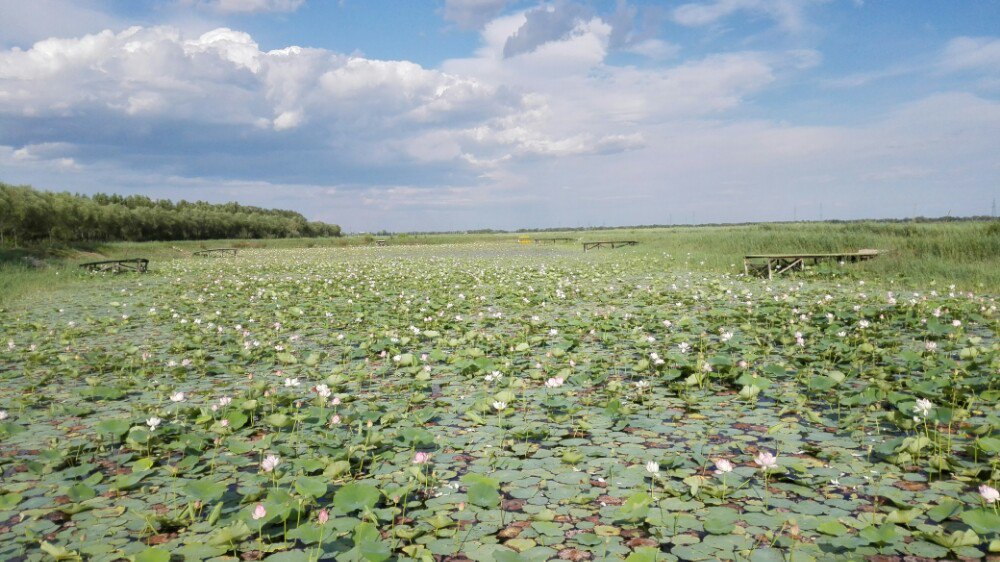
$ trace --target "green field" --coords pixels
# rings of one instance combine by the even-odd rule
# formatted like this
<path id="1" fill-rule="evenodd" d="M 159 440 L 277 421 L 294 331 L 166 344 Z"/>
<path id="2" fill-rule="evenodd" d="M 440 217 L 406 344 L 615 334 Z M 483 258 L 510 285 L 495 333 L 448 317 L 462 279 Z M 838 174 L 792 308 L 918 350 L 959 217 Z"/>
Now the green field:
<path id="1" fill-rule="evenodd" d="M 27 270 L 12 251 L 0 276 L 5 293 L 0 331 L 0 560 L 498 560 L 758 560 L 979 559 L 1000 553 L 1000 514 L 992 491 L 1000 486 L 1000 343 L 997 339 L 1000 231 L 984 223 L 891 224 L 863 223 L 650 229 L 536 234 L 588 240 L 636 239 L 639 246 L 583 253 L 579 244 L 522 245 L 517 234 L 394 236 L 384 248 L 363 237 L 243 242 L 113 244 L 46 256 L 51 267 Z M 863 247 L 883 252 L 870 263 L 823 266 L 769 281 L 743 275 L 743 253 L 854 251 Z M 146 275 L 85 274 L 73 264 L 103 257 L 150 257 Z M 236 245 L 243 248 L 235 258 L 193 258 L 192 249 Z"/>
<path id="2" fill-rule="evenodd" d="M 523 238 L 570 237 L 579 242 L 609 239 L 632 239 L 642 242 L 637 251 L 655 254 L 668 253 L 681 265 L 693 270 L 733 274 L 742 272 L 742 255 L 787 252 L 845 252 L 866 248 L 879 249 L 880 258 L 851 269 L 850 273 L 862 273 L 866 279 L 916 286 L 956 284 L 960 289 L 1000 294 L 1000 221 L 895 223 L 878 222 L 765 224 L 753 225 L 562 231 L 515 234 L 408 234 L 388 236 L 360 235 L 331 238 L 278 239 L 268 240 L 215 240 L 191 242 L 106 243 L 69 248 L 59 245 L 35 247 L 31 251 L 0 249 L 0 305 L 9 304 L 20 296 L 37 290 L 46 291 L 79 276 L 74 264 L 101 259 L 146 257 L 158 262 L 185 258 L 198 249 L 220 247 L 264 249 L 369 246 L 377 239 L 385 239 L 389 245 L 431 245 L 481 242 L 514 243 Z M 25 266 L 24 256 L 37 256 L 57 270 L 35 271 Z"/>

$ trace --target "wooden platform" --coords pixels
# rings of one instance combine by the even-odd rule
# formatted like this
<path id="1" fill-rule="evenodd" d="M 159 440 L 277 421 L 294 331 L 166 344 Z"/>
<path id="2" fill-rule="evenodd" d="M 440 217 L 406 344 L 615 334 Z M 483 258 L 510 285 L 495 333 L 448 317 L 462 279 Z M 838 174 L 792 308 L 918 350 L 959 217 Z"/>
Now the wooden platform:
<path id="1" fill-rule="evenodd" d="M 149 260 L 144 258 L 139 258 L 135 259 L 109 260 L 80 264 L 81 267 L 91 271 L 120 273 L 125 272 L 134 272 L 143 273 L 147 272 Z"/>
<path id="2" fill-rule="evenodd" d="M 383 246 L 387 246 L 387 240 L 383 239 L 376 239 L 375 242 L 376 246 L 382 247 Z"/>
<path id="3" fill-rule="evenodd" d="M 751 274 L 766 275 L 770 279 L 775 275 L 791 270 L 804 270 L 806 263 L 810 262 L 815 265 L 823 261 L 849 262 L 853 263 L 875 258 L 878 254 L 878 250 L 865 249 L 854 252 L 837 253 L 765 254 L 744 256 L 744 268 L 747 275 Z"/>
<path id="4" fill-rule="evenodd" d="M 197 251 L 192 255 L 205 257 L 224 256 L 230 255 L 235 257 L 237 254 L 237 248 L 213 248 L 211 249 L 206 249 Z"/>
<path id="5" fill-rule="evenodd" d="M 619 240 L 617 241 L 605 241 L 583 242 L 583 249 L 585 252 L 596 248 L 607 247 L 612 249 L 624 246 L 633 246 L 638 244 L 638 242 L 634 240 Z"/>

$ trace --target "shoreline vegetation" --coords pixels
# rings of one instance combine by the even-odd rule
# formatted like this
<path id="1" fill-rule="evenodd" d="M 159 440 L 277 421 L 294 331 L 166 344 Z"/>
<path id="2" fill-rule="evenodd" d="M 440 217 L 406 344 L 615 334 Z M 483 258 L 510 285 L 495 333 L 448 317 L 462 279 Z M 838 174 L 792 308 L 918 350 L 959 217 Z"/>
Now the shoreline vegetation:
<path id="1" fill-rule="evenodd" d="M 360 234 L 315 238 L 223 239 L 176 241 L 67 243 L 47 241 L 20 248 L 0 247 L 0 306 L 9 306 L 24 295 L 65 286 L 87 277 L 76 265 L 89 261 L 143 257 L 159 262 L 190 258 L 198 249 L 224 246 L 245 249 L 281 249 L 374 246 L 377 239 L 389 246 L 487 243 L 516 244 L 532 239 L 532 232 L 543 238 L 565 235 L 573 241 L 545 246 L 555 251 L 578 252 L 581 242 L 608 239 L 636 239 L 640 245 L 623 251 L 673 256 L 678 266 L 694 271 L 741 274 L 743 255 L 782 252 L 841 252 L 870 248 L 880 250 L 878 259 L 838 270 L 843 273 L 862 275 L 872 281 L 883 281 L 901 288 L 954 285 L 962 290 L 994 294 L 1000 293 L 1000 221 L 986 219 L 909 222 L 872 221 L 836 222 L 770 223 L 735 225 L 549 231 L 371 235 Z M 821 268 L 805 272 L 807 276 L 831 273 Z"/>
<path id="2" fill-rule="evenodd" d="M 134 242 L 165 240 L 179 240 L 287 238 L 335 237 L 341 234 L 340 226 L 308 220 L 299 212 L 242 205 L 234 202 L 215 204 L 202 201 L 173 201 L 137 195 L 128 196 L 101 194 L 90 196 L 65 192 L 40 191 L 28 186 L 16 186 L 0 183 L 0 246 L 27 247 L 42 244 L 91 244 L 121 241 Z"/>

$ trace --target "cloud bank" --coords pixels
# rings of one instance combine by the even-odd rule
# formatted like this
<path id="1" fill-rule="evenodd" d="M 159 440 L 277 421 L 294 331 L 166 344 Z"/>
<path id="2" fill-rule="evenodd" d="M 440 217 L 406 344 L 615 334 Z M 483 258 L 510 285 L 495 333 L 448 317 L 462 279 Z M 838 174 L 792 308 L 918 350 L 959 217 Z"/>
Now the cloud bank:
<path id="1" fill-rule="evenodd" d="M 910 77 L 956 77 L 955 86 L 923 91 L 841 124 L 825 115 L 825 104 L 787 120 L 779 105 L 809 99 L 799 91 L 825 63 L 822 50 L 799 39 L 781 44 L 696 49 L 649 29 L 654 17 L 623 0 L 610 13 L 566 0 L 514 9 L 509 1 L 447 0 L 440 15 L 459 28 L 476 30 L 478 47 L 433 66 L 297 46 L 264 49 L 251 34 L 224 26 L 199 33 L 169 25 L 133 26 L 47 39 L 0 51 L 0 180 L 88 192 L 108 190 L 177 198 L 238 201 L 300 210 L 311 218 L 339 222 L 349 230 L 424 229 L 699 222 L 856 217 L 861 209 L 876 215 L 980 213 L 996 190 L 988 180 L 1000 173 L 1000 103 L 995 99 L 1000 38 L 964 35 L 947 40 L 923 63 L 816 80 L 815 87 L 838 96 L 869 84 Z M 684 4 L 662 13 L 678 29 L 713 27 L 748 13 L 797 38 L 809 27 L 809 9 L 822 3 L 803 0 L 719 0 Z M 305 5 L 295 0 L 220 0 L 198 4 L 219 13 L 291 13 Z"/>

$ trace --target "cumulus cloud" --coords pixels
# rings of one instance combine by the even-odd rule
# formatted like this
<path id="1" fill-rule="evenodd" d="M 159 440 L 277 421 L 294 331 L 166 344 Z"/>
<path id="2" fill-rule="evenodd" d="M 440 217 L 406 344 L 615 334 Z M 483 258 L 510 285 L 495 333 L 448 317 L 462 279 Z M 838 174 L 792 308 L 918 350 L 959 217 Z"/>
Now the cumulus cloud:
<path id="1" fill-rule="evenodd" d="M 263 50 L 248 33 L 225 28 L 195 34 L 168 27 L 139 27 L 45 40 L 0 51 L 0 165 L 5 181 L 89 192 L 107 190 L 176 198 L 242 201 L 303 210 L 312 218 L 343 223 L 348 230 L 498 227 L 789 219 L 793 204 L 805 218 L 825 203 L 826 217 L 856 217 L 858 208 L 873 208 L 880 215 L 909 214 L 916 199 L 925 215 L 943 207 L 967 215 L 992 192 L 1000 143 L 1000 103 L 962 91 L 946 91 L 896 107 L 873 106 L 851 126 L 810 126 L 748 115 L 767 115 L 773 103 L 753 103 L 791 81 L 808 89 L 802 72 L 822 64 L 818 51 L 734 47 L 728 51 L 687 54 L 665 40 L 643 7 L 619 0 L 611 14 L 596 4 L 562 0 L 504 13 L 514 3 L 500 0 L 446 0 L 443 15 L 461 26 L 479 29 L 480 43 L 473 53 L 430 68 L 404 60 L 381 60 L 304 47 Z M 770 18 L 785 30 L 803 29 L 810 0 L 698 0 L 662 13 L 686 26 L 708 26 L 744 15 Z M 967 82 L 990 77 L 996 67 L 995 38 L 960 37 L 923 63 L 918 72 Z M 646 60 L 619 56 L 622 51 L 642 55 Z M 858 75 L 849 79 L 864 82 L 881 78 Z"/>
<path id="2" fill-rule="evenodd" d="M 503 48 L 503 55 L 508 58 L 520 54 L 533 51 L 541 45 L 564 38 L 571 32 L 575 30 L 584 19 L 586 12 L 581 6 L 567 2 L 561 2 L 554 5 L 542 7 L 528 11 L 524 15 L 524 22 L 515 33 L 508 37 Z"/>
<path id="3" fill-rule="evenodd" d="M 207 139 L 217 135 L 234 143 L 252 136 L 259 143 L 278 142 L 265 132 L 297 132 L 328 147 L 342 143 L 355 148 L 382 141 L 414 138 L 433 130 L 463 129 L 480 124 L 498 125 L 494 119 L 515 115 L 527 107 L 522 95 L 479 80 L 425 68 L 407 61 L 384 61 L 296 47 L 263 52 L 247 33 L 220 28 L 189 39 L 176 29 L 165 27 L 134 27 L 118 33 L 107 31 L 74 39 L 47 39 L 26 50 L 16 48 L 0 52 L 0 121 L 19 126 L 2 128 L 0 141 L 15 139 L 28 145 L 54 133 L 44 133 L 56 121 L 66 137 L 56 141 L 85 143 L 100 138 L 100 145 L 126 144 L 157 129 L 180 135 L 179 126 L 203 127 L 200 134 Z M 466 143 L 462 149 L 475 150 L 474 144 Z"/>
<path id="4" fill-rule="evenodd" d="M 603 126 L 596 130 L 583 120 L 560 121 L 565 109 L 553 111 L 548 97 L 532 92 L 532 83 L 505 82 L 500 75 L 478 76 L 449 69 L 428 69 L 412 62 L 378 60 L 295 46 L 264 52 L 248 33 L 222 28 L 191 37 L 172 27 L 133 27 L 117 33 L 108 30 L 74 39 L 46 39 L 25 50 L 15 48 L 0 52 L 0 143 L 14 147 L 23 160 L 46 146 L 58 147 L 77 163 L 114 162 L 121 166 L 168 171 L 173 174 L 311 182 L 328 178 L 346 181 L 396 182 L 405 177 L 416 185 L 445 181 L 471 181 L 485 171 L 516 159 L 612 153 L 640 148 L 645 142 L 635 131 Z M 532 63 L 546 65 L 579 57 L 581 44 L 592 62 L 604 56 L 598 36 L 606 37 L 608 30 L 591 21 L 569 42 L 547 42 Z"/>
<path id="5" fill-rule="evenodd" d="M 506 56 L 510 38 L 518 35 L 525 25 L 527 14 L 516 14 L 494 20 L 483 29 L 483 44 L 474 58 L 449 60 L 442 66 L 446 71 L 478 78 L 490 83 L 503 83 L 533 92 L 545 100 L 546 110 L 521 116 L 548 123 L 555 128 L 566 127 L 610 134 L 630 134 L 634 132 L 620 127 L 649 119 L 657 120 L 713 114 L 737 107 L 742 101 L 775 81 L 780 74 L 814 66 L 819 62 L 818 52 L 807 50 L 776 52 L 739 51 L 710 55 L 668 66 L 640 68 L 607 64 L 613 27 L 598 16 L 576 21 L 571 32 L 555 39 L 550 39 L 512 59 Z"/>

